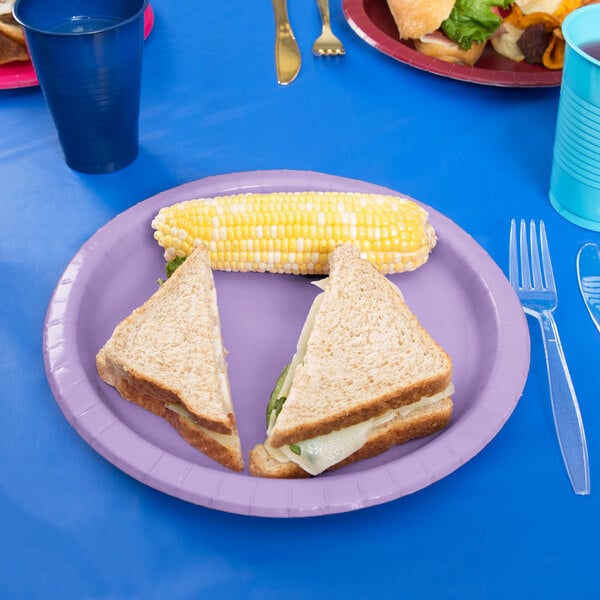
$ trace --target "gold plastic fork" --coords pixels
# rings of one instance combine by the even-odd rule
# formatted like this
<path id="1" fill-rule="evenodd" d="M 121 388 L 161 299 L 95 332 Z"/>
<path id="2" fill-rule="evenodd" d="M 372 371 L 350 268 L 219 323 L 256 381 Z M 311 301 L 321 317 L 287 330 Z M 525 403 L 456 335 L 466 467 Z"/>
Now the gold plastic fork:
<path id="1" fill-rule="evenodd" d="M 313 54 L 316 56 L 326 56 L 345 55 L 345 49 L 342 43 L 333 33 L 331 29 L 330 19 L 329 0 L 317 0 L 318 5 L 322 20 L 322 33 L 316 40 L 313 45 Z"/>

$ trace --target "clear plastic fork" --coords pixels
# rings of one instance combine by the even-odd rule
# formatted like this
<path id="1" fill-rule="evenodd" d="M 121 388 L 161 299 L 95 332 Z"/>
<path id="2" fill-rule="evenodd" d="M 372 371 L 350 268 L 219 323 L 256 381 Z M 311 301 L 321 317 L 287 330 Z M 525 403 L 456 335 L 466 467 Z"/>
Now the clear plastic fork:
<path id="1" fill-rule="evenodd" d="M 558 303 L 556 288 L 544 222 L 539 221 L 540 239 L 538 244 L 535 221 L 531 221 L 529 228 L 529 249 L 526 224 L 524 220 L 520 221 L 519 236 L 517 241 L 517 225 L 513 218 L 510 229 L 509 258 L 509 273 L 510 281 L 516 292 L 526 313 L 535 317 L 540 322 L 548 372 L 550 395 L 555 426 L 562 455 L 573 490 L 578 494 L 590 494 L 590 481 L 588 455 L 585 433 L 578 403 L 555 321 L 552 314 Z"/>

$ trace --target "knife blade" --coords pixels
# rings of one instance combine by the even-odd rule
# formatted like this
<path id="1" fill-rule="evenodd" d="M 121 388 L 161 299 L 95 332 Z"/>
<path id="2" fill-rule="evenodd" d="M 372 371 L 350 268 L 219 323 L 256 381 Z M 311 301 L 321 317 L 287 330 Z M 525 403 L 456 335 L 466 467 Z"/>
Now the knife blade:
<path id="1" fill-rule="evenodd" d="M 577 274 L 579 286 L 581 293 L 588 311 L 598 331 L 600 331 L 600 246 L 594 243 L 585 243 L 579 250 L 577 256 Z"/>
<path id="2" fill-rule="evenodd" d="M 287 12 L 286 0 L 273 0 L 276 28 L 275 50 L 276 66 L 278 83 L 282 85 L 286 85 L 290 83 L 295 79 L 299 72 L 301 64 L 301 58 L 300 51 L 293 32 L 291 28 Z"/>

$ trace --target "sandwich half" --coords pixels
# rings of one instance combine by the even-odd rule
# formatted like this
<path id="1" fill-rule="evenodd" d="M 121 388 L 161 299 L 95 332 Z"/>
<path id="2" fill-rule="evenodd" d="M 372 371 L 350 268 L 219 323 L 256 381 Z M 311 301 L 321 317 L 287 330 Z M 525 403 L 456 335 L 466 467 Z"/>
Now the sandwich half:
<path id="1" fill-rule="evenodd" d="M 499 30 L 502 20 L 497 11 L 507 8 L 513 0 L 387 0 L 392 17 L 397 26 L 400 39 L 412 41 L 417 51 L 428 56 L 447 62 L 473 65 L 480 59 L 488 40 Z"/>
<path id="2" fill-rule="evenodd" d="M 97 354 L 96 361 L 98 373 L 105 382 L 116 388 L 122 397 L 167 420 L 187 442 L 214 460 L 235 471 L 241 471 L 244 466 L 239 437 L 231 399 L 224 347 L 222 341 L 216 291 L 207 246 L 196 249 L 188 258 L 143 305 L 135 310 L 118 325 L 110 338 Z"/>
<path id="3" fill-rule="evenodd" d="M 450 357 L 421 325 L 406 304 L 398 288 L 367 261 L 360 258 L 359 251 L 349 243 L 335 249 L 330 260 L 330 276 L 316 283 L 323 291 L 315 299 L 299 338 L 296 353 L 279 378 L 267 407 L 267 436 L 264 444 L 257 445 L 250 454 L 250 472 L 255 476 L 280 478 L 309 476 L 379 454 L 398 444 L 437 432 L 449 422 L 452 412 L 452 363 Z"/>

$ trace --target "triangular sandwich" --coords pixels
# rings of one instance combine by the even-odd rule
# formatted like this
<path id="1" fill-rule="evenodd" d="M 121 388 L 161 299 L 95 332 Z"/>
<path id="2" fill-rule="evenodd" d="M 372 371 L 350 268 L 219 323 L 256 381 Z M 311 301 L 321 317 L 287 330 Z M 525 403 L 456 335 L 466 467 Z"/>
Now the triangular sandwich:
<path id="1" fill-rule="evenodd" d="M 360 258 L 359 251 L 349 243 L 334 250 L 330 264 L 330 276 L 316 283 L 324 290 L 315 299 L 298 342 L 296 354 L 277 382 L 267 410 L 267 440 L 251 451 L 250 470 L 253 475 L 267 477 L 300 477 L 319 474 L 323 471 L 382 453 L 394 445 L 434 433 L 449 422 L 452 411 L 452 363 L 449 356 L 422 326 L 406 304 L 398 288 L 367 261 Z"/>
<path id="2" fill-rule="evenodd" d="M 124 398 L 166 419 L 186 441 L 208 456 L 230 469 L 241 471 L 244 467 L 239 437 L 231 399 L 224 348 L 222 343 L 216 291 L 206 246 L 197 248 L 188 258 L 143 305 L 135 310 L 119 324 L 97 356 L 97 372 L 105 382 L 115 387 Z"/>

